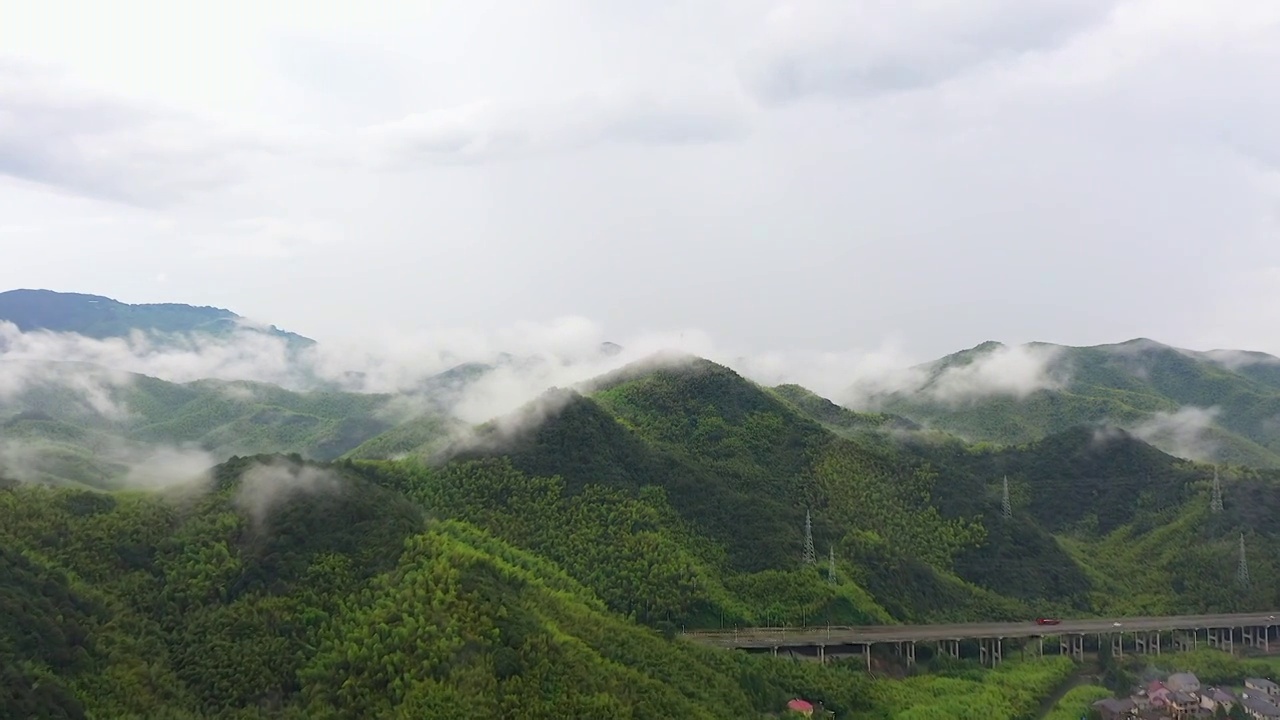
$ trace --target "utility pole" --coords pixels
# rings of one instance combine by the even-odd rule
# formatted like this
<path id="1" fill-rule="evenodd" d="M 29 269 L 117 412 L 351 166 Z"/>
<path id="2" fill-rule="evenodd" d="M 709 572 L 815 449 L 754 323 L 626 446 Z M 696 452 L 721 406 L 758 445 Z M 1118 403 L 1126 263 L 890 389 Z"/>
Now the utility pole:
<path id="1" fill-rule="evenodd" d="M 812 533 L 811 513 L 807 508 L 806 514 L 804 538 L 803 555 L 802 559 L 804 563 L 812 565 L 816 562 L 816 557 Z"/>
<path id="2" fill-rule="evenodd" d="M 828 579 L 829 583 L 833 585 L 837 584 L 836 575 L 836 569 L 833 545 L 829 549 L 829 556 Z"/>
<path id="3" fill-rule="evenodd" d="M 1002 514 L 1005 519 L 1011 519 L 1012 515 L 1012 511 L 1007 474 L 1003 479 L 1002 506 Z"/>
<path id="4" fill-rule="evenodd" d="M 1244 536 L 1241 531 L 1239 541 L 1239 557 L 1237 573 L 1237 580 L 1243 587 L 1248 588 L 1250 584 L 1249 573 L 1247 563 Z"/>
<path id="5" fill-rule="evenodd" d="M 1211 503 L 1210 506 L 1211 512 L 1217 513 L 1221 513 L 1224 509 L 1221 483 L 1217 467 L 1215 465 L 1215 470 L 1212 491 Z"/>

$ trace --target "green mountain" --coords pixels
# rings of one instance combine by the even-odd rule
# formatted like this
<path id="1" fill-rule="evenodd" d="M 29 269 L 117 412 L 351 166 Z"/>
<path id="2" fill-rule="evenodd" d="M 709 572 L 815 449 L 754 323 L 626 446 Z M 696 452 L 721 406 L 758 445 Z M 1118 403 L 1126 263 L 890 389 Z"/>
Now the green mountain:
<path id="1" fill-rule="evenodd" d="M 406 459 L 344 459 L 324 464 L 277 457 L 234 458 L 214 469 L 207 489 L 95 492 L 0 481 L 0 662 L 14 715 L 57 714 L 68 717 L 764 717 L 779 712 L 791 696 L 819 699 L 843 718 L 1028 717 L 1073 670 L 1069 659 L 1015 662 L 994 673 L 921 655 L 935 673 L 892 682 L 893 658 L 876 657 L 877 677 L 862 672 L 860 658 L 827 666 L 699 647 L 680 637 L 679 628 L 916 622 L 1271 609 L 1280 593 L 1280 535 L 1269 520 L 1280 506 L 1280 472 L 1229 468 L 1221 473 L 1225 510 L 1210 511 L 1211 468 L 1174 457 L 1119 429 L 1074 427 L 1019 446 L 974 445 L 888 417 L 842 413 L 798 388 L 762 388 L 724 367 L 692 357 L 661 356 L 570 389 L 553 389 L 517 412 L 472 429 L 411 422 L 370 438 L 352 455 Z M 1250 584 L 1234 580 L 1241 536 L 1249 552 Z M 807 523 L 814 552 L 805 557 Z"/>
<path id="2" fill-rule="evenodd" d="M 28 480 L 105 488 L 121 486 L 131 469 L 142 462 L 163 463 L 176 459 L 156 449 L 208 453 L 207 463 L 262 452 L 296 453 L 308 459 L 328 460 L 337 458 L 385 432 L 405 432 L 396 426 L 416 415 L 415 423 L 443 434 L 450 427 L 427 397 L 414 400 L 386 395 L 315 391 L 294 392 L 264 383 L 210 380 L 179 384 L 141 375 L 110 371 L 86 364 L 0 360 L 0 372 L 8 379 L 0 397 L 0 472 Z"/>
<path id="3" fill-rule="evenodd" d="M 246 323 L 245 319 L 229 310 L 170 303 L 156 304 L 126 304 L 103 296 L 32 289 L 19 289 L 0 293 L 0 322 L 12 322 L 22 332 L 42 330 L 64 333 L 74 333 L 97 339 L 129 336 L 130 332 L 139 331 L 161 337 L 165 336 L 203 334 L 214 336 L 227 336 L 239 329 L 259 331 L 285 340 L 292 346 L 303 347 L 315 344 L 311 339 L 270 326 L 263 328 Z"/>
<path id="4" fill-rule="evenodd" d="M 913 369 L 917 376 L 909 386 L 877 389 L 855 388 L 862 403 L 971 440 L 1013 444 L 1031 442 L 1078 425 L 1110 425 L 1126 428 L 1172 454 L 1209 462 L 1223 462 L 1264 467 L 1280 467 L 1280 358 L 1260 353 L 1229 351 L 1198 352 L 1175 348 L 1142 338 L 1115 345 L 1071 347 L 1037 343 L 1011 348 L 992 341 Z"/>

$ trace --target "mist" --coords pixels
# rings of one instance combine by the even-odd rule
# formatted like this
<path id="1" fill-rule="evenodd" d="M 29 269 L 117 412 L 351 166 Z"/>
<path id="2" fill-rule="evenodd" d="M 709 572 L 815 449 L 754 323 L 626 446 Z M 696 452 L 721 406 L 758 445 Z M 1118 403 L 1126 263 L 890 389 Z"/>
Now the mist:
<path id="1" fill-rule="evenodd" d="M 237 508 L 249 515 L 254 527 L 259 528 L 264 526 L 271 512 L 283 502 L 298 494 L 309 494 L 335 491 L 341 486 L 342 480 L 336 473 L 325 469 L 278 462 L 255 465 L 244 472 L 233 499 Z"/>
<path id="2" fill-rule="evenodd" d="M 1149 419 L 1130 428 L 1133 435 L 1173 455 L 1195 461 L 1214 461 L 1221 446 L 1213 437 L 1211 431 L 1220 412 L 1218 406 L 1206 408 L 1186 406 L 1172 412 L 1157 412 Z"/>

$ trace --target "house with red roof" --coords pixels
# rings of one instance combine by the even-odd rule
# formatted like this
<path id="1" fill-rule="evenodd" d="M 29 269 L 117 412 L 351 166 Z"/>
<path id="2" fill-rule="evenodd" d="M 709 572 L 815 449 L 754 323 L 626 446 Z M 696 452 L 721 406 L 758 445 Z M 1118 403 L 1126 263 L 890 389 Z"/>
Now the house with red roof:
<path id="1" fill-rule="evenodd" d="M 789 711 L 799 713 L 808 717 L 812 717 L 814 708 L 812 703 L 802 699 L 797 698 L 789 701 L 787 707 Z"/>

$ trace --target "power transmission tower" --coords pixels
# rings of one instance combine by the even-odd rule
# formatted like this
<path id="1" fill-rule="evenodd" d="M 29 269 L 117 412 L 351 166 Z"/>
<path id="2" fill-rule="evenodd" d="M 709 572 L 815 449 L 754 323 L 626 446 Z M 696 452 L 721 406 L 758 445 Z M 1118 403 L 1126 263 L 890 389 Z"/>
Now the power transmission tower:
<path id="1" fill-rule="evenodd" d="M 1240 584 L 1246 588 L 1250 586 L 1250 581 L 1245 549 L 1245 543 L 1243 533 L 1241 531 L 1239 543 L 1239 559 L 1237 573 L 1237 579 Z"/>
<path id="2" fill-rule="evenodd" d="M 1012 510 L 1007 475 L 1003 479 L 1002 510 L 1002 514 L 1005 519 L 1010 519 L 1012 516 Z"/>
<path id="3" fill-rule="evenodd" d="M 837 584 L 836 575 L 836 569 L 833 545 L 829 549 L 829 556 L 828 579 L 829 583 L 833 585 Z"/>
<path id="4" fill-rule="evenodd" d="M 1224 508 L 1223 504 L 1222 489 L 1218 470 L 1215 466 L 1215 472 L 1212 490 L 1211 505 L 1211 512 L 1218 513 L 1222 512 Z"/>
<path id="5" fill-rule="evenodd" d="M 806 510 L 805 530 L 803 552 L 803 562 L 806 564 L 813 564 L 817 561 L 813 542 L 811 516 L 810 511 Z"/>

